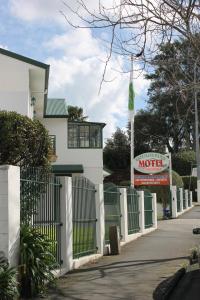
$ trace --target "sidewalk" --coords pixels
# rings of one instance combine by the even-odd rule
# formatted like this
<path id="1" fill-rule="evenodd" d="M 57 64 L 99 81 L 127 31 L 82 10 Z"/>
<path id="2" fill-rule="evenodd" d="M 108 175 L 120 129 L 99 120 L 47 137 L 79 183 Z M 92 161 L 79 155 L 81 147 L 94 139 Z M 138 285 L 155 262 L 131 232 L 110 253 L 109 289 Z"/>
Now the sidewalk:
<path id="1" fill-rule="evenodd" d="M 92 264 L 89 264 L 78 270 L 66 275 L 58 280 L 58 289 L 50 291 L 46 299 L 53 299 L 57 300 L 61 299 L 86 300 L 111 300 L 109 299 L 145 300 L 152 299 L 152 295 L 154 290 L 159 283 L 170 276 L 176 271 L 185 263 L 187 262 L 188 250 L 198 244 L 200 240 L 199 236 L 192 235 L 192 228 L 196 226 L 200 226 L 200 207 L 196 206 L 190 211 L 184 214 L 178 219 L 164 221 L 158 222 L 159 229 L 128 244 L 122 248 L 122 253 L 117 256 L 110 256 L 104 257 L 100 260 Z"/>

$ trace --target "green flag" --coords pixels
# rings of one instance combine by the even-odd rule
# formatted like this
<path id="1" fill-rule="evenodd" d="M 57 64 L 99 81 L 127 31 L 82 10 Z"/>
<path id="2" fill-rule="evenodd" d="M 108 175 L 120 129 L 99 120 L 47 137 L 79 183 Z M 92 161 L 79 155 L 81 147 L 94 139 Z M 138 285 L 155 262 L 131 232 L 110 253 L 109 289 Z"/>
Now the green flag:
<path id="1" fill-rule="evenodd" d="M 134 102 L 135 94 L 134 90 L 133 83 L 134 82 L 130 81 L 129 88 L 129 98 L 128 107 L 129 111 L 134 111 Z"/>

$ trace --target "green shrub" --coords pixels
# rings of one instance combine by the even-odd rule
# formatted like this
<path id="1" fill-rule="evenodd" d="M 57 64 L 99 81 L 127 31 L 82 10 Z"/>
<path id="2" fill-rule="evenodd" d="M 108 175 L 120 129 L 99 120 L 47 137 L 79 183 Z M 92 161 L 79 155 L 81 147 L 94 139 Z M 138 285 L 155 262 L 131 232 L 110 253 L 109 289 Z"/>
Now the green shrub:
<path id="1" fill-rule="evenodd" d="M 51 253 L 52 246 L 52 242 L 43 234 L 39 232 L 36 228 L 30 227 L 24 224 L 21 228 L 21 233 L 20 240 L 21 238 L 20 247 L 20 252 L 21 258 L 20 262 L 21 266 L 21 295 L 24 297 L 31 297 L 43 294 L 46 289 L 46 282 L 52 283 L 54 280 L 54 276 L 52 270 L 55 269 L 56 265 L 55 257 Z"/>
<path id="2" fill-rule="evenodd" d="M 182 178 L 184 185 L 184 189 L 188 189 L 188 190 L 192 191 L 193 197 L 193 201 L 197 201 L 197 191 L 196 193 L 197 185 L 197 177 L 189 176 L 182 176 Z"/>
<path id="3" fill-rule="evenodd" d="M 118 184 L 121 186 L 130 186 L 130 180 L 125 180 L 123 181 L 122 181 Z"/>
<path id="4" fill-rule="evenodd" d="M 173 170 L 172 173 L 172 185 L 179 187 L 183 187 L 183 182 L 182 178 L 177 172 Z"/>
<path id="5" fill-rule="evenodd" d="M 191 166 L 193 163 L 194 165 L 196 161 L 195 156 L 195 152 L 190 150 L 188 151 L 182 151 L 176 154 L 172 155 L 172 166 L 175 171 L 182 176 L 189 175 L 191 174 Z"/>
<path id="6" fill-rule="evenodd" d="M 0 111 L 0 164 L 7 164 L 25 166 L 46 166 L 49 164 L 48 160 L 48 156 L 50 148 L 50 142 L 48 132 L 42 124 L 37 120 L 32 120 L 15 112 Z"/>
<path id="7" fill-rule="evenodd" d="M 182 176 L 182 178 L 184 185 L 184 189 L 189 189 L 187 190 L 195 191 L 196 188 L 197 190 L 197 177 L 189 176 Z"/>
<path id="8" fill-rule="evenodd" d="M 0 299 L 3 300 L 10 300 L 17 299 L 18 295 L 18 288 L 17 275 L 16 271 L 14 268 L 10 268 L 7 261 L 4 257 L 1 257 L 0 260 Z"/>

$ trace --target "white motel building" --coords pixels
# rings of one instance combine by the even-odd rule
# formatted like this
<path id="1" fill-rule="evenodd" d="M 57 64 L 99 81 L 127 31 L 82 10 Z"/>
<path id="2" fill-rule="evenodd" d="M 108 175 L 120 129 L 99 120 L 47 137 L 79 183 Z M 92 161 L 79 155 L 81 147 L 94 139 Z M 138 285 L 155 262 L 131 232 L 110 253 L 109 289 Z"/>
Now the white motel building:
<path id="1" fill-rule="evenodd" d="M 49 132 L 53 147 L 52 160 L 52 171 L 58 175 L 73 176 L 82 175 L 86 177 L 96 184 L 103 182 L 103 133 L 104 123 L 88 122 L 74 122 L 68 121 L 67 105 L 65 99 L 53 99 L 48 98 L 48 83 L 50 66 L 40 62 L 9 51 L 4 49 L 0 48 L 0 110 L 15 111 L 32 119 L 36 118 L 46 127 Z"/>

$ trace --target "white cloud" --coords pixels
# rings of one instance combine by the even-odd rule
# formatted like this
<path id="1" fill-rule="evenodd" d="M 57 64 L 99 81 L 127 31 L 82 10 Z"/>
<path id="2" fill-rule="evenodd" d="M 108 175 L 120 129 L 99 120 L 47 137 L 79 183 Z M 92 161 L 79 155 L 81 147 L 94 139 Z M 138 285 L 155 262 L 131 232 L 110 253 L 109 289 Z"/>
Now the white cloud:
<path id="1" fill-rule="evenodd" d="M 120 74 L 115 71 L 122 63 L 121 58 L 116 57 L 111 60 L 106 74 L 106 79 L 111 81 L 103 84 L 100 95 L 98 95 L 98 91 L 103 72 L 104 64 L 102 61 L 106 56 L 106 52 L 102 49 L 100 40 L 93 38 L 89 29 L 83 31 L 79 30 L 73 33 L 69 32 L 64 35 L 56 36 L 49 43 L 54 50 L 61 49 L 65 52 L 62 57 L 58 59 L 54 57 L 50 57 L 47 61 L 51 66 L 50 76 L 49 95 L 56 97 L 65 97 L 69 104 L 83 107 L 85 112 L 89 117 L 91 121 L 102 122 L 108 123 L 104 130 L 105 137 L 109 137 L 119 125 L 121 119 L 127 117 L 128 90 L 129 74 Z M 137 97 L 143 94 L 148 85 L 146 80 L 140 76 L 134 83 Z M 89 55 L 83 54 L 84 50 L 89 52 Z"/>
<path id="2" fill-rule="evenodd" d="M 59 0 L 28 0 L 30 1 L 24 0 L 10 0 L 10 8 L 13 15 L 23 20 L 28 21 L 43 21 L 51 19 L 57 22 L 62 22 L 63 18 L 59 12 L 60 9 L 62 9 L 62 2 Z"/>
<path id="3" fill-rule="evenodd" d="M 73 13 L 70 10 L 63 2 L 64 2 L 75 11 L 77 11 L 82 16 L 86 15 L 87 11 L 80 7 L 77 0 L 62 0 L 64 1 L 58 0 L 10 0 L 10 6 L 11 12 L 14 16 L 26 21 L 32 21 L 30 22 L 38 21 L 42 22 L 47 21 L 53 21 L 61 24 L 66 26 L 66 20 L 60 12 L 61 10 L 68 17 L 71 22 L 76 22 L 80 24 L 80 19 Z M 84 0 L 84 2 L 89 9 L 93 12 L 94 10 L 98 10 L 99 0 Z M 113 0 L 102 0 L 102 4 L 107 6 L 111 5 Z"/>
<path id="4" fill-rule="evenodd" d="M 8 50 L 8 47 L 6 45 L 2 44 L 0 44 L 0 48 L 2 48 L 6 50 Z"/>
<path id="5" fill-rule="evenodd" d="M 120 124 L 122 119 L 128 119 L 127 105 L 128 101 L 128 94 L 129 74 L 121 74 L 113 70 L 119 70 L 122 63 L 122 59 L 115 56 L 109 64 L 106 75 L 106 80 L 111 81 L 103 84 L 100 95 L 98 95 L 99 86 L 101 81 L 107 53 L 103 47 L 103 42 L 99 39 L 93 37 L 90 29 L 78 30 L 74 30 L 72 27 L 66 26 L 66 21 L 59 11 L 62 10 L 66 13 L 69 19 L 74 22 L 74 17 L 60 0 L 10 0 L 11 11 L 14 16 L 28 22 L 36 22 L 39 24 L 43 23 L 47 25 L 55 22 L 66 27 L 66 33 L 59 33 L 52 37 L 50 41 L 41 46 L 48 49 L 53 53 L 46 61 L 51 65 L 50 73 L 49 96 L 58 97 L 65 97 L 69 104 L 83 107 L 85 112 L 89 117 L 91 121 L 102 122 L 108 123 L 104 130 L 105 137 L 109 137 Z M 140 76 L 134 83 L 137 97 L 143 95 L 148 85 L 147 81 Z M 99 0 L 83 0 L 92 10 L 97 8 Z M 74 0 L 65 0 L 68 5 L 75 7 L 77 2 Z M 109 32 L 101 32 L 102 39 L 109 39 Z M 107 6 L 112 5 L 113 0 L 103 0 Z M 62 53 L 62 57 L 57 57 L 57 52 Z"/>
<path id="6" fill-rule="evenodd" d="M 90 30 L 86 29 L 79 29 L 75 30 L 71 29 L 68 32 L 62 35 L 57 35 L 53 37 L 50 41 L 45 44 L 48 48 L 52 50 L 59 49 L 63 50 L 66 56 L 73 56 L 81 58 L 91 57 L 93 56 L 97 56 L 101 54 L 100 44 L 99 40 L 93 38 Z"/>

